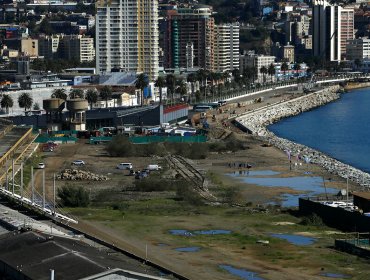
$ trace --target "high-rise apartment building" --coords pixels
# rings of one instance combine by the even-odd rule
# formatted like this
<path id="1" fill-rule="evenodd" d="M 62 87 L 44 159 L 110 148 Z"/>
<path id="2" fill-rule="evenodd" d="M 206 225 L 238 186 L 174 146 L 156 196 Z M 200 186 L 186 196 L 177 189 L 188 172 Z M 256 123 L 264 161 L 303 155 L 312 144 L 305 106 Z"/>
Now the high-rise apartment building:
<path id="1" fill-rule="evenodd" d="M 59 43 L 61 35 L 60 34 L 58 35 L 50 35 L 52 36 L 44 35 L 40 36 L 38 39 L 39 44 L 38 45 L 39 56 L 41 56 L 47 59 L 50 59 L 57 58 L 57 54 L 59 46 Z"/>
<path id="2" fill-rule="evenodd" d="M 349 40 L 346 49 L 347 59 L 350 60 L 359 60 L 361 61 L 365 59 L 370 59 L 370 39 L 366 38 L 361 38 L 357 39 Z"/>
<path id="3" fill-rule="evenodd" d="M 59 57 L 69 60 L 77 60 L 80 62 L 88 62 L 93 61 L 95 57 L 95 53 L 94 44 L 93 38 L 89 37 L 86 37 L 82 35 L 65 35 L 60 37 L 58 53 Z"/>
<path id="4" fill-rule="evenodd" d="M 338 61 L 342 60 L 342 56 L 345 52 L 346 41 L 353 38 L 353 8 L 343 8 L 340 6 L 334 5 L 330 5 L 328 1 L 324 0 L 314 0 L 313 5 L 313 51 L 315 56 L 319 56 L 331 61 Z"/>
<path id="5" fill-rule="evenodd" d="M 212 7 L 204 5 L 195 5 L 184 8 L 178 8 L 175 6 L 171 9 L 166 11 L 161 24 L 161 32 L 163 32 L 163 38 L 161 42 L 164 53 L 164 68 L 177 68 L 181 67 L 185 68 L 191 65 L 212 71 L 214 67 L 213 48 L 213 40 L 214 20 L 212 16 Z"/>
<path id="6" fill-rule="evenodd" d="M 350 40 L 354 39 L 354 9 L 352 8 L 343 8 L 341 11 L 341 51 L 342 59 L 346 57 L 346 47 L 348 40 Z"/>
<path id="7" fill-rule="evenodd" d="M 97 0 L 96 28 L 96 64 L 98 73 L 109 72 L 113 69 L 119 69 L 120 71 L 142 73 L 147 74 L 151 80 L 155 80 L 158 75 L 159 54 L 158 37 L 158 0 Z"/>
<path id="8" fill-rule="evenodd" d="M 225 24 L 215 25 L 214 32 L 214 71 L 220 72 L 231 71 L 239 68 L 239 23 L 233 23 L 231 24 Z"/>

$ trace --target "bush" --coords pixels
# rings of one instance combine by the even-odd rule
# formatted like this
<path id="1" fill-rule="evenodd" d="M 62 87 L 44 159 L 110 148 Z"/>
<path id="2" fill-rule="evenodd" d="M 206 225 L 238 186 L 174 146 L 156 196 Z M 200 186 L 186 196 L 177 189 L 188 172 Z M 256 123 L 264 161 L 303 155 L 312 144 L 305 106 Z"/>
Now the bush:
<path id="1" fill-rule="evenodd" d="M 311 214 L 311 215 L 303 217 L 301 223 L 302 225 L 315 226 L 323 226 L 324 224 L 324 223 L 321 217 L 316 214 Z"/>
<path id="2" fill-rule="evenodd" d="M 79 187 L 67 185 L 59 189 L 58 190 L 58 195 L 60 198 L 63 206 L 72 207 L 86 207 L 88 206 L 90 201 L 88 192 L 82 187 Z"/>
<path id="3" fill-rule="evenodd" d="M 184 181 L 183 182 L 182 184 L 177 184 L 177 186 L 176 195 L 177 199 L 188 202 L 188 203 L 199 206 L 204 204 L 204 202 L 201 196 L 188 184 L 191 184 Z"/>

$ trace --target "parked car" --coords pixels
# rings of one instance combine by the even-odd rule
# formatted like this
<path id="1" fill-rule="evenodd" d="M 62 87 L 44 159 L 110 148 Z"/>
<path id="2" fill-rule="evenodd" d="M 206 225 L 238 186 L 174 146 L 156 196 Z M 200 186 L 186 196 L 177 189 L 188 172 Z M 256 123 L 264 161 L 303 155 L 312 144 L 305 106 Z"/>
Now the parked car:
<path id="1" fill-rule="evenodd" d="M 38 163 L 37 168 L 40 169 L 44 169 L 45 168 L 45 164 L 43 163 Z"/>
<path id="2" fill-rule="evenodd" d="M 133 167 L 132 163 L 119 163 L 116 168 L 122 170 L 132 170 L 133 168 Z"/>
<path id="3" fill-rule="evenodd" d="M 148 169 L 150 171 L 157 171 L 162 169 L 162 167 L 157 164 L 149 164 L 146 169 Z"/>
<path id="4" fill-rule="evenodd" d="M 84 166 L 85 164 L 86 163 L 82 160 L 76 160 L 72 162 L 72 165 L 80 166 Z"/>

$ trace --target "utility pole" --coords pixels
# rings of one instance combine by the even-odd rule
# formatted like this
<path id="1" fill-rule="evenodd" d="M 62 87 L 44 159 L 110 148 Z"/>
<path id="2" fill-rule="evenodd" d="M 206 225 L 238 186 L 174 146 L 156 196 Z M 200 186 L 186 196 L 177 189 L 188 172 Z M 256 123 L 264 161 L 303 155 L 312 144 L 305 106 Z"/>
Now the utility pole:
<path id="1" fill-rule="evenodd" d="M 34 177 L 33 166 L 31 166 L 31 201 L 33 205 L 34 202 Z"/>
<path id="2" fill-rule="evenodd" d="M 55 211 L 56 207 L 55 198 L 56 197 L 55 192 L 56 188 L 55 179 L 55 172 L 53 175 L 53 213 L 55 216 L 56 209 Z"/>
<path id="3" fill-rule="evenodd" d="M 12 159 L 12 194 L 14 197 L 14 175 L 15 177 L 14 170 L 14 159 Z"/>
<path id="4" fill-rule="evenodd" d="M 43 195 L 42 206 L 44 211 L 45 205 L 45 170 L 43 169 L 42 183 Z"/>
<path id="5" fill-rule="evenodd" d="M 23 174 L 23 162 L 21 162 L 21 177 L 20 188 L 21 202 L 23 199 L 23 183 L 24 179 Z"/>

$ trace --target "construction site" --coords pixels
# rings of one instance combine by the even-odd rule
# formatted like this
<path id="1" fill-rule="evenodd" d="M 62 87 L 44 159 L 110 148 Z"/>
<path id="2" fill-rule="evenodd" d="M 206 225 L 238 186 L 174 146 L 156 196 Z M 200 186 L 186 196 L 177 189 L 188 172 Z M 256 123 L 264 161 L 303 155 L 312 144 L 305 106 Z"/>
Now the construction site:
<path id="1" fill-rule="evenodd" d="M 192 125 L 206 134 L 192 142 L 163 140 L 162 136 L 152 136 L 155 126 L 145 128 L 146 137 L 159 137 L 142 143 L 125 133 L 103 136 L 91 142 L 89 137 L 68 136 L 74 141 L 57 141 L 58 135 L 37 143 L 38 132 L 26 126 L 16 126 L 5 120 L 1 120 L 0 173 L 2 198 L 0 240 L 9 253 L 0 253 L 0 262 L 5 264 L 0 272 L 4 275 L 13 275 L 13 279 L 50 279 L 51 272 L 59 279 L 104 279 L 110 275 L 141 279 L 325 279 L 326 275 L 336 274 L 355 279 L 367 279 L 367 261 L 353 255 L 332 250 L 333 244 L 343 233 L 297 213 L 298 197 L 306 194 L 283 184 L 273 188 L 247 181 L 254 178 L 287 180 L 291 178 L 314 181 L 328 175 L 326 170 L 316 165 L 291 168 L 285 153 L 273 147 L 259 138 L 245 133 L 233 124 L 234 118 L 262 107 L 299 96 L 298 92 L 276 91 L 267 94 L 240 99 L 204 113 L 196 112 L 188 117 Z M 87 206 L 66 206 L 59 190 L 81 188 L 88 198 Z M 342 190 L 346 183 L 342 178 L 333 176 L 332 181 L 325 184 L 327 189 Z M 26 256 L 35 251 L 42 251 L 33 264 L 29 263 Z M 287 197 L 296 199 L 292 207 L 285 205 Z M 62 272 L 73 263 L 71 274 L 66 276 Z M 15 255 L 24 254 L 24 259 L 16 261 Z M 121 164 L 133 167 L 126 169 L 116 168 Z M 300 241 L 295 243 L 284 237 L 292 237 Z M 182 139 L 196 136 L 173 135 Z M 149 170 L 148 166 L 162 166 L 155 170 Z M 350 188 L 357 189 L 356 184 L 350 184 Z M 350 262 L 352 269 L 347 268 Z"/>

